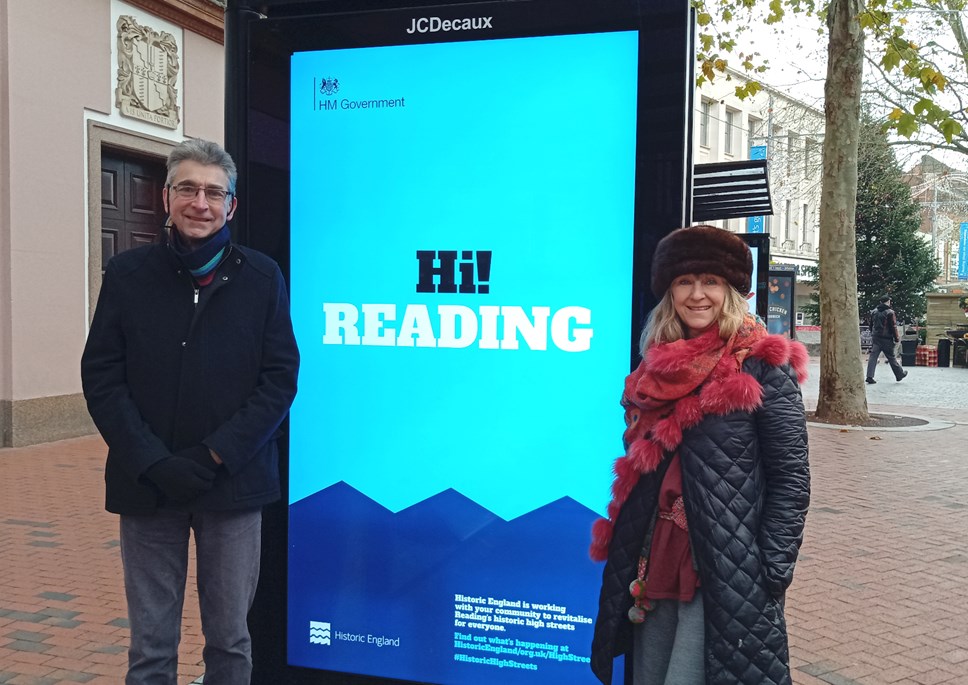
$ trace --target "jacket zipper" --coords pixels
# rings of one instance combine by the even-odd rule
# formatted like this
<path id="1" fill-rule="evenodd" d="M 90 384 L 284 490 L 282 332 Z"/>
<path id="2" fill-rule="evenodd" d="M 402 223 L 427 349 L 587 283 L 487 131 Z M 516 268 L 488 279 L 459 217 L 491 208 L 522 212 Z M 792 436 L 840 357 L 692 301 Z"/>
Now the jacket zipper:
<path id="1" fill-rule="evenodd" d="M 196 309 L 199 301 L 199 288 L 195 287 L 194 290 L 194 304 Z"/>

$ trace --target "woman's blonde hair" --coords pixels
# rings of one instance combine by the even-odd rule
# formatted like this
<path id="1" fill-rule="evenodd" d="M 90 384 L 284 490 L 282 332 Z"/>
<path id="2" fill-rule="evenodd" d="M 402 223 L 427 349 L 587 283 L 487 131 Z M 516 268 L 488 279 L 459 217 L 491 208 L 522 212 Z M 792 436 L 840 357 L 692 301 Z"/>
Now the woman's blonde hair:
<path id="1" fill-rule="evenodd" d="M 644 357 L 646 350 L 653 344 L 677 341 L 686 337 L 686 330 L 676 312 L 671 293 L 671 289 L 667 289 L 662 298 L 649 315 L 640 338 L 640 354 Z M 737 332 L 749 310 L 746 299 L 734 288 L 727 285 L 722 309 L 718 320 L 720 337 L 727 339 Z"/>

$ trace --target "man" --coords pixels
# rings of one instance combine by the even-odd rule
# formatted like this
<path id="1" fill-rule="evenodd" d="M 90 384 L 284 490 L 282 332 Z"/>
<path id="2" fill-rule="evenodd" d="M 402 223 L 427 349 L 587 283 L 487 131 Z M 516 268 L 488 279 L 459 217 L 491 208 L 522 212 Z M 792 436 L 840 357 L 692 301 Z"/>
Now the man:
<path id="1" fill-rule="evenodd" d="M 871 330 L 872 342 L 867 369 L 866 383 L 871 384 L 876 383 L 874 376 L 878 359 L 882 351 L 884 354 L 898 382 L 908 375 L 901 367 L 895 356 L 895 347 L 900 338 L 897 325 L 895 312 L 891 308 L 891 300 L 889 295 L 881 297 L 878 305 L 871 313 Z"/>
<path id="2" fill-rule="evenodd" d="M 81 365 L 83 388 L 89 411 L 108 446 L 105 477 L 107 510 L 120 515 L 120 543 L 131 634 L 126 685 L 175 685 L 190 531 L 194 531 L 206 685 L 246 685 L 251 677 L 251 644 L 246 622 L 259 574 L 262 507 L 281 496 L 276 440 L 295 394 L 299 358 L 289 314 L 286 286 L 277 264 L 263 254 L 232 243 L 227 223 L 236 210 L 236 168 L 230 156 L 215 143 L 191 139 L 172 149 L 162 201 L 170 219 L 164 243 L 141 247 L 117 255 L 108 263 Z"/>

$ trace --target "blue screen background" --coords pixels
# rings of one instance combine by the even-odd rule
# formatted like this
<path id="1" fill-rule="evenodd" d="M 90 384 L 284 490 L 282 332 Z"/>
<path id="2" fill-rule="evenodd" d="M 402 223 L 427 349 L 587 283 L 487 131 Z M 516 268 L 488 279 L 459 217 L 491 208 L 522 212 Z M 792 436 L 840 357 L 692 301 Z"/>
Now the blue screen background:
<path id="1" fill-rule="evenodd" d="M 612 460 L 621 453 L 622 413 L 619 402 L 630 354 L 637 69 L 637 32 L 606 33 L 296 53 L 292 58 L 291 303 L 302 359 L 299 392 L 290 416 L 290 661 L 303 665 L 433 682 L 491 683 L 496 670 L 453 661 L 453 592 L 466 592 L 513 598 L 541 579 L 544 597 L 593 617 L 599 570 L 586 556 L 590 524 L 608 503 Z M 454 349 L 324 344 L 324 303 L 395 304 L 397 320 L 383 326 L 398 329 L 408 303 L 427 305 L 432 317 L 438 305 L 546 307 L 590 309 L 593 334 L 588 351 L 568 352 L 556 348 L 549 335 L 547 349 Z M 326 651 L 305 642 L 307 619 L 347 624 L 373 613 L 369 582 L 348 572 L 382 550 L 344 545 L 345 539 L 369 540 L 376 517 L 393 534 L 395 515 L 445 494 L 469 508 L 446 556 L 435 556 L 416 542 L 396 559 L 427 559 L 402 575 L 415 578 L 396 600 L 404 605 L 432 577 L 416 613 L 405 609 L 380 626 L 387 634 L 420 635 L 421 649 L 408 660 L 406 650 Z M 491 251 L 488 294 L 417 293 L 418 250 Z M 570 530 L 555 538 L 552 525 L 518 525 L 492 554 L 457 579 L 440 574 L 482 526 L 477 514 L 498 527 L 554 503 L 566 507 Z M 500 670 L 503 682 L 591 682 L 587 665 L 545 661 L 538 671 Z M 519 544 L 554 555 L 554 581 L 524 566 L 508 552 Z M 590 625 L 566 636 L 587 657 Z M 398 106 L 347 110 L 342 102 L 385 100 Z M 323 558 L 313 554 L 328 541 L 340 550 Z M 421 526 L 448 526 L 439 510 Z M 529 639 L 565 639 L 529 628 Z"/>

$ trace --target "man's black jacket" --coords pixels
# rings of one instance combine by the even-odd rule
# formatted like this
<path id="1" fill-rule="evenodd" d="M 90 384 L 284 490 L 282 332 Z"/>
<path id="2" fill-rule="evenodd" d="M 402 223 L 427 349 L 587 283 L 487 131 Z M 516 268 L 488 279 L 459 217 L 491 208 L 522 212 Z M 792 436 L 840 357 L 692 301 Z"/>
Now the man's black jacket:
<path id="1" fill-rule="evenodd" d="M 211 490 L 187 506 L 192 510 L 221 510 L 256 507 L 278 499 L 280 491 L 276 437 L 295 395 L 299 358 L 291 323 L 285 282 L 276 263 L 257 251 L 232 245 L 210 285 L 199 290 L 168 245 L 152 245 L 120 253 L 108 263 L 81 365 L 83 388 L 90 413 L 109 448 L 106 470 L 106 509 L 119 514 L 148 513 L 165 504 L 156 488 L 143 477 L 149 467 L 180 449 L 205 444 L 224 460 Z"/>

